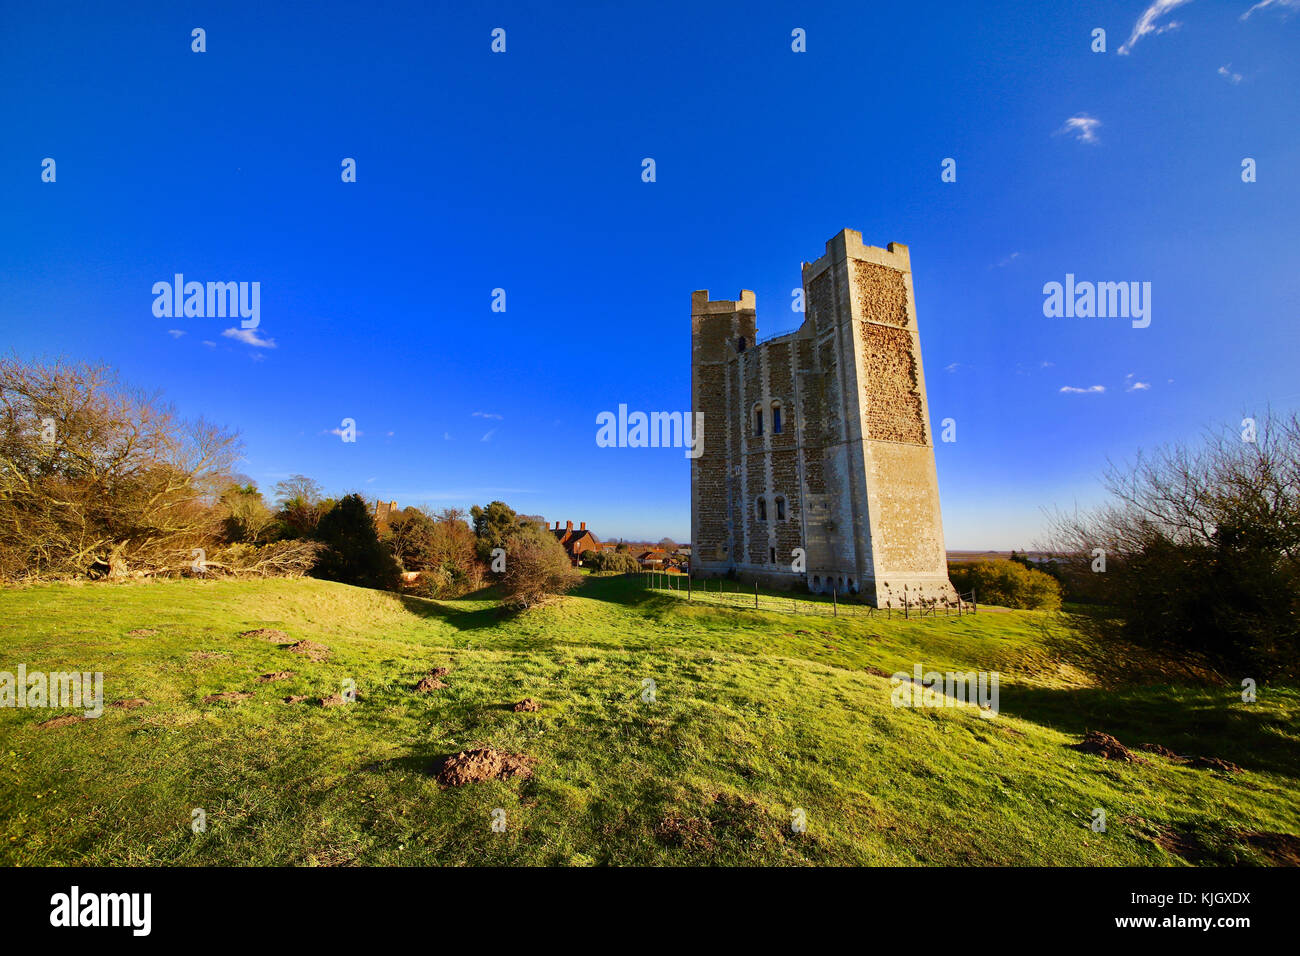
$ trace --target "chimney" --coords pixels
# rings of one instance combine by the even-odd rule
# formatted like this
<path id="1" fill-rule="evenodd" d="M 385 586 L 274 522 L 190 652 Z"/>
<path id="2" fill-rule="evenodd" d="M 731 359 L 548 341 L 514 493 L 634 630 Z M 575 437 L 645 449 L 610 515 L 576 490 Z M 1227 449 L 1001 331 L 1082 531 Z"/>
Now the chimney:
<path id="1" fill-rule="evenodd" d="M 573 527 L 572 520 L 566 522 L 566 531 L 572 531 Z"/>
<path id="2" fill-rule="evenodd" d="M 586 531 L 587 526 L 585 521 L 580 523 L 580 531 Z"/>
<path id="3" fill-rule="evenodd" d="M 555 529 L 553 530 L 559 530 L 560 526 L 560 523 L 558 519 L 555 523 Z"/>

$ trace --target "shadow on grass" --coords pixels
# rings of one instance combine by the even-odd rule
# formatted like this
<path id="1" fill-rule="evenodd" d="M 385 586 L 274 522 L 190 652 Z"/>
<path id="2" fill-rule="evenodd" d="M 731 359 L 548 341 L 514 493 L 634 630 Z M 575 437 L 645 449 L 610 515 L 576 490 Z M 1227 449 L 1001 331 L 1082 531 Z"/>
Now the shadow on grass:
<path id="1" fill-rule="evenodd" d="M 1239 691 L 1232 687 L 1142 686 L 1062 689 L 1016 686 L 1004 688 L 1001 694 L 1001 711 L 1081 738 L 1087 730 L 1098 730 L 1114 736 L 1129 748 L 1146 743 L 1159 744 L 1183 756 L 1221 757 L 1247 769 L 1300 778 L 1300 748 L 1296 744 L 1300 731 L 1290 706 L 1285 712 L 1242 704 Z"/>

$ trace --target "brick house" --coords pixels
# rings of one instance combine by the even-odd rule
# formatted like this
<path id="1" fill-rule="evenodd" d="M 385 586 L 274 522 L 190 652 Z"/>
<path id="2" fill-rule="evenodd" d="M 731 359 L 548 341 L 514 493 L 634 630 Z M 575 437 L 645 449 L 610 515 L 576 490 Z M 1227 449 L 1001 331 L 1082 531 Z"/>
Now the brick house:
<path id="1" fill-rule="evenodd" d="M 567 522 L 565 528 L 560 528 L 560 523 L 556 521 L 552 532 L 564 549 L 574 567 L 580 566 L 582 552 L 601 550 L 602 545 L 592 532 L 587 530 L 586 522 L 581 522 L 579 528 L 575 531 L 572 520 Z"/>

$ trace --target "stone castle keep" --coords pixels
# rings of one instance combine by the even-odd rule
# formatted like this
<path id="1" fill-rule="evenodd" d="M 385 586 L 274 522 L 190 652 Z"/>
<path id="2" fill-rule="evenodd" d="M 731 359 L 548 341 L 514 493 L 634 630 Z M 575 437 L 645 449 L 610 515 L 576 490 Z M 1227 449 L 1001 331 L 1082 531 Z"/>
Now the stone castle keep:
<path id="1" fill-rule="evenodd" d="M 710 300 L 707 290 L 692 295 L 692 410 L 704 413 L 703 453 L 691 464 L 692 571 L 706 575 L 735 573 L 778 587 L 805 583 L 816 592 L 860 595 L 876 606 L 957 599 L 949 581 L 908 248 L 895 242 L 886 249 L 863 245 L 860 233 L 845 229 L 827 243 L 825 255 L 801 268 L 806 317 L 798 330 L 758 343 L 754 292 L 742 291 L 739 301 Z M 804 568 L 795 568 L 795 548 L 805 549 Z"/>

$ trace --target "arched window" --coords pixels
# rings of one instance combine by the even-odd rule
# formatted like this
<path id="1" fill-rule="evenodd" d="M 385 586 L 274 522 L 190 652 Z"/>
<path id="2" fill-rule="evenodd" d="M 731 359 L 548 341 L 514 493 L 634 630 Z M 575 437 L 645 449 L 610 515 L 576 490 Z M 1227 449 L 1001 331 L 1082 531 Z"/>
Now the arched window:
<path id="1" fill-rule="evenodd" d="M 813 581 L 813 586 L 814 590 L 820 590 L 821 584 L 821 580 L 819 575 L 815 575 Z"/>
<path id="2" fill-rule="evenodd" d="M 761 405 L 755 405 L 753 410 L 754 420 L 754 436 L 762 436 L 764 432 L 764 413 Z"/>
<path id="3" fill-rule="evenodd" d="M 772 401 L 771 410 L 771 427 L 773 435 L 781 434 L 783 429 L 783 404 L 779 401 Z"/>
<path id="4" fill-rule="evenodd" d="M 776 521 L 782 521 L 786 520 L 786 500 L 784 496 L 778 495 L 775 499 Z"/>
<path id="5" fill-rule="evenodd" d="M 766 499 L 761 497 L 756 500 L 756 508 L 757 520 L 762 521 L 767 521 L 767 514 Z"/>
<path id="6" fill-rule="evenodd" d="M 744 336 L 738 338 L 736 344 L 736 348 L 738 352 L 744 352 L 746 348 L 746 340 Z"/>

